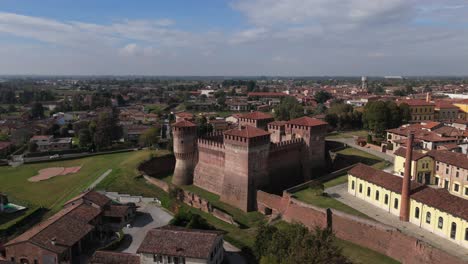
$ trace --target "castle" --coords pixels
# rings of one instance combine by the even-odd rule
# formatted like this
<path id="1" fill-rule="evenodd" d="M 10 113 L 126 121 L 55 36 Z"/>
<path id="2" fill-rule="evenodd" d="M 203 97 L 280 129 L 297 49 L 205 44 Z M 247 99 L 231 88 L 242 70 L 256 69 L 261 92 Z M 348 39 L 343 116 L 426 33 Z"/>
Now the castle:
<path id="1" fill-rule="evenodd" d="M 327 132 L 327 123 L 320 120 L 308 117 L 303 117 L 287 121 L 275 121 L 271 115 L 260 112 L 253 112 L 239 116 L 238 127 L 224 132 L 215 132 L 199 138 L 197 134 L 197 128 L 195 124 L 187 120 L 179 121 L 172 125 L 174 151 L 176 163 L 172 181 L 174 185 L 186 185 L 193 184 L 201 188 L 219 195 L 222 201 L 246 211 L 256 210 L 256 194 L 258 189 L 274 192 L 279 192 L 289 187 L 310 179 L 312 168 L 325 167 L 325 136 Z"/>

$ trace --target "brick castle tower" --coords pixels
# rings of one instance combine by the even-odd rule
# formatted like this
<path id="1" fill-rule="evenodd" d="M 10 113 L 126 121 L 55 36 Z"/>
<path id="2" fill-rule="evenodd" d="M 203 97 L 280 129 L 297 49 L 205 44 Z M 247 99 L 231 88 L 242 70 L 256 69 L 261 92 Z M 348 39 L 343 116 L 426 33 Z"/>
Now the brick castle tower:
<path id="1" fill-rule="evenodd" d="M 235 206 L 245 211 L 250 211 L 255 210 L 256 204 L 256 193 L 258 187 L 265 186 L 269 184 L 268 171 L 268 159 L 270 147 L 270 133 L 258 128 L 250 126 L 241 126 L 237 129 L 228 130 L 224 134 L 225 155 L 224 176 L 224 183 L 222 187 L 221 198 L 222 201 Z"/>
<path id="2" fill-rule="evenodd" d="M 176 185 L 187 185 L 192 184 L 193 180 L 193 174 L 197 161 L 197 129 L 196 125 L 191 122 L 186 120 L 181 121 L 177 122 L 172 126 L 173 140 L 173 144 L 174 154 L 176 159 L 176 163 L 174 172 L 172 180 L 172 183 Z"/>

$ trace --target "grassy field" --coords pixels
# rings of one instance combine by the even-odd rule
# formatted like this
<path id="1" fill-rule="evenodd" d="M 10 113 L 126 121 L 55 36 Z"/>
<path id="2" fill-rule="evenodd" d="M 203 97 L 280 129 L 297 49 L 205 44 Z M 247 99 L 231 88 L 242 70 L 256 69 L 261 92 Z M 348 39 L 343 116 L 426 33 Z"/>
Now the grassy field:
<path id="1" fill-rule="evenodd" d="M 339 155 L 341 159 L 345 159 L 351 161 L 350 163 L 357 163 L 359 162 L 373 167 L 379 169 L 383 169 L 389 165 L 391 165 L 386 161 L 385 161 L 379 157 L 373 155 L 364 151 L 354 148 L 349 147 L 349 148 L 344 149 L 337 152 L 335 153 L 339 154 Z"/>
<path id="2" fill-rule="evenodd" d="M 351 138 L 355 136 L 367 138 L 368 132 L 369 131 L 363 130 L 358 130 L 354 131 L 338 132 L 335 132 L 337 131 L 331 133 L 328 135 L 327 135 L 326 139 L 346 138 Z"/>
<path id="3" fill-rule="evenodd" d="M 294 193 L 294 195 L 297 199 L 310 204 L 323 208 L 330 208 L 334 209 L 350 214 L 358 216 L 365 218 L 369 218 L 368 216 L 337 200 L 328 196 L 322 195 L 322 190 L 317 188 L 307 188 Z"/>
<path id="4" fill-rule="evenodd" d="M 336 238 L 336 244 L 342 249 L 343 254 L 350 259 L 353 263 L 360 264 L 374 263 L 383 264 L 396 264 L 401 263 L 387 256 L 380 253 L 364 247 L 358 245 L 348 241 L 343 240 Z"/>
<path id="5" fill-rule="evenodd" d="M 15 168 L 11 167 L 0 167 L 0 191 L 6 193 L 12 202 L 31 208 L 44 207 L 50 209 L 52 214 L 60 209 L 64 202 L 75 196 L 85 189 L 102 174 L 109 169 L 114 170 L 107 178 L 121 178 L 118 182 L 123 185 L 127 184 L 124 179 L 137 175 L 135 169 L 137 164 L 143 160 L 149 158 L 151 152 L 148 150 L 129 152 L 114 154 L 96 156 L 79 159 L 23 165 Z M 55 177 L 41 182 L 29 182 L 28 179 L 37 174 L 38 170 L 50 167 L 70 167 L 73 166 L 82 166 L 81 170 L 77 173 L 68 175 Z M 0 219 L 0 229 L 7 227 L 19 219 Z"/>

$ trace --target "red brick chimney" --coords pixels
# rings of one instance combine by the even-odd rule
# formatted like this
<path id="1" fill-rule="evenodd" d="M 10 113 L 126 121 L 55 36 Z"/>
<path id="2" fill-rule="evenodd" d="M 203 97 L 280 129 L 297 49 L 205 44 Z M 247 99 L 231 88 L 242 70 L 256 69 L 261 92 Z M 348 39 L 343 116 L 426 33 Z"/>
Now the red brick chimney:
<path id="1" fill-rule="evenodd" d="M 400 217 L 399 217 L 401 221 L 405 221 L 408 222 L 409 220 L 410 201 L 411 181 L 412 154 L 412 150 L 414 138 L 414 133 L 410 132 L 407 137 L 405 167 L 404 176 L 402 185 L 401 196 Z"/>

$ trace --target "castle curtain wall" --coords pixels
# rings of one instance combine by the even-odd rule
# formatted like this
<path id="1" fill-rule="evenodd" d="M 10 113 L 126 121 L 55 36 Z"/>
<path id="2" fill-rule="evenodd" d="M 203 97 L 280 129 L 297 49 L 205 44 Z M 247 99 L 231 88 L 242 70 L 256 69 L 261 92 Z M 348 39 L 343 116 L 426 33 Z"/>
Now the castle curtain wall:
<path id="1" fill-rule="evenodd" d="M 198 163 L 196 166 L 194 173 L 194 185 L 219 195 L 221 194 L 224 178 L 225 156 L 225 152 L 224 145 L 213 141 L 205 140 L 199 140 L 198 145 Z"/>

